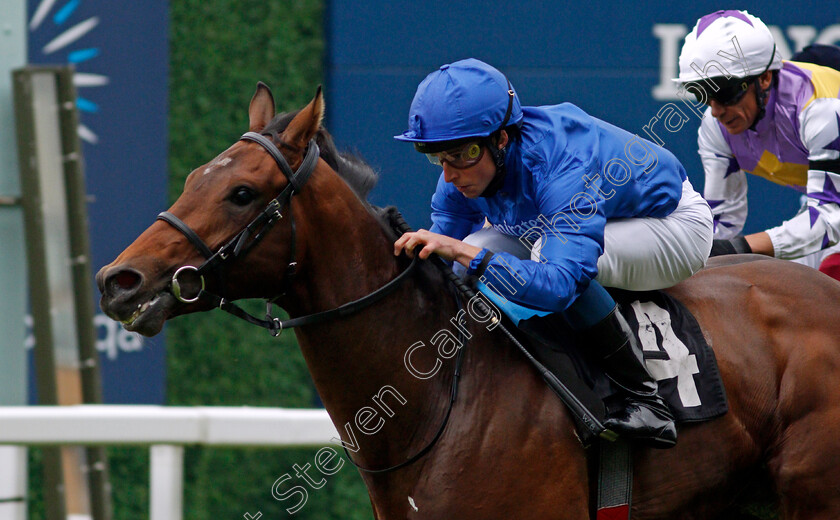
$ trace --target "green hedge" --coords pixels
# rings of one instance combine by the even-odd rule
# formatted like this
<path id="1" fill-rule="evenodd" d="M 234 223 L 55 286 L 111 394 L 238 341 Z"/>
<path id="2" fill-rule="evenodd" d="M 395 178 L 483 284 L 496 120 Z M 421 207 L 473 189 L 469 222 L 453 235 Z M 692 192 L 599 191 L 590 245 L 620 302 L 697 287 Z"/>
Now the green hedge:
<path id="1" fill-rule="evenodd" d="M 248 128 L 247 108 L 258 80 L 271 86 L 279 111 L 301 108 L 314 94 L 317 86 L 323 82 L 323 3 L 318 0 L 170 0 L 169 169 L 171 202 L 180 194 L 187 174 L 228 147 Z M 167 325 L 167 404 L 175 406 L 199 405 L 313 407 L 318 400 L 292 332 L 278 338 L 219 311 L 176 318 Z M 260 450 L 188 448 L 185 455 L 184 480 L 184 517 L 189 520 L 241 519 L 261 511 L 263 519 L 371 519 L 372 515 L 369 499 L 357 471 L 347 463 L 319 489 L 308 487 L 309 497 L 303 509 L 291 516 L 285 509 L 297 503 L 297 496 L 281 502 L 271 496 L 275 480 L 289 473 L 294 480 L 283 483 L 282 492 L 299 483 L 292 465 L 312 464 L 316 450 Z M 115 520 L 148 520 L 149 455 L 144 448 L 113 448 L 108 450 L 113 491 Z M 45 517 L 40 488 L 40 450 L 32 449 L 30 459 L 30 519 Z M 255 302 L 246 303 L 255 314 L 265 310 Z"/>

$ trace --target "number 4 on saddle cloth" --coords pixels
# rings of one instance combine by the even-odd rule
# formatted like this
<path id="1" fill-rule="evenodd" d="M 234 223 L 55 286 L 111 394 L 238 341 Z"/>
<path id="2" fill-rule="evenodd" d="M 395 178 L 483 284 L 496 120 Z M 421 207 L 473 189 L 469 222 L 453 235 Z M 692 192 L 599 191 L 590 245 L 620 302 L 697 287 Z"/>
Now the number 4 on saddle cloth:
<path id="1" fill-rule="evenodd" d="M 608 288 L 642 347 L 648 371 L 658 382 L 659 392 L 671 409 L 678 422 L 699 422 L 721 416 L 727 412 L 726 396 L 713 351 L 708 345 L 696 320 L 680 302 L 661 291 L 634 292 Z M 530 339 L 525 342 L 532 354 L 558 377 L 595 416 L 602 420 L 608 413 L 619 409 L 622 405 L 621 396 L 599 367 L 595 357 L 588 354 L 587 346 L 560 315 L 527 308 L 502 299 L 480 282 L 477 287 Z"/>

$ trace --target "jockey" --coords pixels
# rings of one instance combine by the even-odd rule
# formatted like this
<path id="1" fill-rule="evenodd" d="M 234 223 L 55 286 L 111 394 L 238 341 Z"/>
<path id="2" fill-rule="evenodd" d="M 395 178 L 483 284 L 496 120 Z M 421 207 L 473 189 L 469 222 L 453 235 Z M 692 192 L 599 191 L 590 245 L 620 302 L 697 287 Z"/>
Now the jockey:
<path id="1" fill-rule="evenodd" d="M 763 22 L 745 11 L 718 11 L 700 18 L 686 39 L 679 60 L 679 88 L 694 95 L 700 103 L 708 105 L 699 130 L 698 144 L 705 174 L 705 196 L 714 213 L 715 239 L 711 254 L 757 253 L 817 266 L 826 249 L 840 241 L 840 98 L 840 71 L 808 63 L 783 61 L 777 52 L 773 36 Z M 747 184 L 745 172 L 754 174 L 795 190 L 807 197 L 804 210 L 775 228 L 740 237 L 747 215 Z"/>
<path id="2" fill-rule="evenodd" d="M 395 244 L 395 253 L 418 254 L 422 259 L 433 253 L 461 265 L 482 281 L 478 288 L 509 315 L 561 313 L 601 361 L 603 370 L 626 394 L 626 409 L 607 418 L 605 426 L 620 434 L 645 441 L 657 447 L 671 447 L 676 441 L 676 431 L 670 410 L 657 394 L 657 383 L 646 370 L 638 342 L 604 286 L 636 290 L 667 288 L 702 269 L 712 243 L 712 222 L 710 208 L 693 189 L 681 164 L 669 151 L 589 115 L 572 104 L 523 108 L 513 87 L 500 71 L 478 60 L 468 59 L 445 65 L 428 75 L 420 84 L 410 107 L 408 130 L 394 138 L 410 142 L 442 171 L 432 201 L 432 229 L 404 234 Z"/>

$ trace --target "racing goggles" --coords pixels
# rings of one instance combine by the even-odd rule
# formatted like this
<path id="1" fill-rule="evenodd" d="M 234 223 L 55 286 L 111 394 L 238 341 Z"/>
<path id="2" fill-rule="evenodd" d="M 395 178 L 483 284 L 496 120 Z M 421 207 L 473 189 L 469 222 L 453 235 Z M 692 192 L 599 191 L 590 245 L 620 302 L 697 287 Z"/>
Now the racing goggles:
<path id="1" fill-rule="evenodd" d="M 689 89 L 695 97 L 699 103 L 709 104 L 713 100 L 725 106 L 730 106 L 739 102 L 749 90 L 749 86 L 755 81 L 756 76 L 751 76 L 744 78 L 735 78 L 728 80 L 722 77 L 706 79 L 695 83 Z"/>
<path id="2" fill-rule="evenodd" d="M 446 151 L 434 153 L 425 153 L 427 158 L 432 164 L 443 167 L 443 163 L 448 163 L 453 167 L 457 169 L 464 169 L 473 166 L 479 162 L 483 156 L 485 148 L 480 141 L 471 141 L 457 148 Z"/>
<path id="3" fill-rule="evenodd" d="M 712 100 L 726 106 L 730 106 L 739 102 L 747 92 L 750 85 L 758 80 L 758 78 L 768 71 L 775 58 L 776 46 L 774 45 L 768 63 L 762 72 L 757 75 L 749 76 L 742 78 L 734 78 L 728 79 L 724 77 L 707 78 L 701 81 L 693 82 L 693 86 L 690 90 L 699 103 L 708 104 Z"/>

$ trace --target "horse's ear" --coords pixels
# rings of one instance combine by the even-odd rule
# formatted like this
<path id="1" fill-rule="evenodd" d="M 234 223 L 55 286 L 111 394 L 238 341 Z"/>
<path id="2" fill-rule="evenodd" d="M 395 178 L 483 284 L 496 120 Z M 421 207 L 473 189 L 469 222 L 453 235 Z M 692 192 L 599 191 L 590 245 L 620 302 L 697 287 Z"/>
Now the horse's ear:
<path id="1" fill-rule="evenodd" d="M 315 96 L 306 107 L 301 110 L 288 125 L 283 135 L 286 141 L 302 149 L 306 146 L 310 139 L 312 139 L 320 127 L 324 114 L 324 103 L 321 86 L 318 86 Z"/>
<path id="2" fill-rule="evenodd" d="M 249 105 L 249 131 L 255 132 L 259 132 L 264 129 L 275 115 L 275 103 L 271 92 L 268 86 L 260 81 L 257 85 L 257 89 Z"/>

